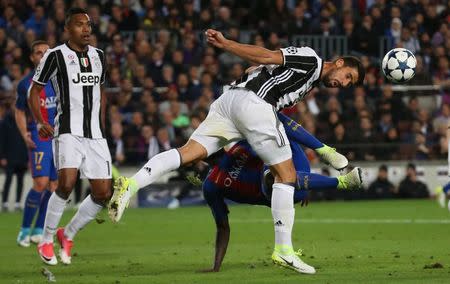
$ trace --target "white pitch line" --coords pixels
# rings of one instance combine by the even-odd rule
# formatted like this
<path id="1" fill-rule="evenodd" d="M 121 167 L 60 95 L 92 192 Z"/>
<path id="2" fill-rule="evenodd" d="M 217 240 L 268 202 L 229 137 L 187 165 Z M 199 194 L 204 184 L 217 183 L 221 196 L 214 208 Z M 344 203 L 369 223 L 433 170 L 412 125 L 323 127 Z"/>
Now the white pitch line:
<path id="1" fill-rule="evenodd" d="M 296 219 L 295 222 L 298 223 L 321 224 L 450 224 L 450 219 L 346 219 L 344 218 L 340 219 L 336 218 L 334 219 L 330 218 L 320 219 L 311 218 L 307 219 Z M 274 221 L 270 219 L 230 219 L 230 223 L 269 223 Z"/>

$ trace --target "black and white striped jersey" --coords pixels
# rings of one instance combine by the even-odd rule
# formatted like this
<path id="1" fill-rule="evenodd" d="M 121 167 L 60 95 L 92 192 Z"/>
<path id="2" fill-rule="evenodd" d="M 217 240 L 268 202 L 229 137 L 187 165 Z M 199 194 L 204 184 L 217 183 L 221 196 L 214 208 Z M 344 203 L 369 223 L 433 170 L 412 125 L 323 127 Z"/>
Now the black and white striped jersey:
<path id="1" fill-rule="evenodd" d="M 47 50 L 36 70 L 33 78 L 33 82 L 44 85 L 51 79 L 57 96 L 57 114 L 55 118 L 55 136 L 67 133 L 77 136 L 88 138 L 96 139 L 105 137 L 101 124 L 101 89 L 100 85 L 104 83 L 105 79 L 105 56 L 103 51 L 92 46 L 88 46 L 88 50 L 84 52 L 79 52 L 72 49 L 67 44 L 63 44 L 51 49 Z"/>
<path id="2" fill-rule="evenodd" d="M 245 88 L 250 90 L 263 99 L 272 105 L 278 110 L 295 105 L 299 100 L 303 99 L 319 80 L 323 66 L 323 60 L 318 56 L 314 50 L 308 47 L 290 47 L 280 49 L 283 56 L 283 65 L 261 65 L 252 69 L 238 80 L 231 84 L 232 86 Z"/>

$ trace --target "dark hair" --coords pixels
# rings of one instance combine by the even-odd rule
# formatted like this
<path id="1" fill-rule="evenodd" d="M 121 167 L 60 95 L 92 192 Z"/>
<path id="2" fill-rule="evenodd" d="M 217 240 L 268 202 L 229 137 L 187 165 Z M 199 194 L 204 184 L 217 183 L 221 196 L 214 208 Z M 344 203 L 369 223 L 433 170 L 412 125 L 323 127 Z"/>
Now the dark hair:
<path id="1" fill-rule="evenodd" d="M 409 163 L 408 162 L 407 169 L 411 169 L 415 171 L 416 171 L 416 165 L 413 163 Z"/>
<path id="2" fill-rule="evenodd" d="M 388 169 L 387 166 L 384 164 L 383 164 L 379 167 L 379 171 L 386 171 L 387 173 Z"/>
<path id="3" fill-rule="evenodd" d="M 46 41 L 42 40 L 35 40 L 37 41 L 33 41 L 31 45 L 31 50 L 32 54 L 34 52 L 34 48 L 39 45 L 48 45 L 48 43 Z"/>
<path id="4" fill-rule="evenodd" d="M 358 73 L 358 80 L 355 85 L 362 85 L 364 81 L 365 75 L 365 71 L 364 66 L 363 66 L 361 61 L 357 58 L 352 56 L 343 56 L 338 58 L 339 59 L 343 59 L 344 63 L 344 66 L 354 68 L 356 68 Z"/>
<path id="5" fill-rule="evenodd" d="M 87 10 L 83 9 L 84 8 L 73 7 L 68 10 L 66 14 L 65 22 L 66 26 L 70 21 L 73 15 L 80 14 L 87 14 Z"/>

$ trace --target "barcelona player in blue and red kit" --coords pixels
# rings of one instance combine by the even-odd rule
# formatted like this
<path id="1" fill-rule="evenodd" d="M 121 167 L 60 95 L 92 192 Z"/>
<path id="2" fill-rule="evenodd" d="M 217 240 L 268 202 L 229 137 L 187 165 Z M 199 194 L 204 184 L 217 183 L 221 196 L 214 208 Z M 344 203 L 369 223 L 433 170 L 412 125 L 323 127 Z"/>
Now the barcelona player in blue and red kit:
<path id="1" fill-rule="evenodd" d="M 271 206 L 271 194 L 273 179 L 268 169 L 246 141 L 241 141 L 234 145 L 223 155 L 218 164 L 214 166 L 203 183 L 203 191 L 205 199 L 210 207 L 216 223 L 217 228 L 216 249 L 213 267 L 204 271 L 219 271 L 223 259 L 227 249 L 230 231 L 228 220 L 228 209 L 224 199 L 247 204 Z M 279 112 L 278 117 L 284 125 L 293 155 L 293 160 L 297 173 L 297 182 L 294 197 L 294 203 L 307 204 L 307 195 L 309 190 L 343 189 L 348 190 L 359 188 L 362 183 L 360 168 L 356 168 L 345 175 L 337 177 L 329 177 L 311 173 L 309 163 L 299 143 L 315 150 L 324 158 L 321 153 L 327 146 L 316 139 L 298 124 Z M 345 159 L 341 154 L 335 152 L 335 156 Z"/>
<path id="2" fill-rule="evenodd" d="M 15 115 L 17 125 L 29 149 L 33 182 L 33 187 L 29 192 L 26 198 L 21 229 L 16 242 L 21 246 L 28 247 L 31 241 L 38 244 L 41 238 L 45 219 L 47 204 L 52 191 L 56 190 L 57 182 L 57 173 L 54 166 L 52 148 L 52 142 L 50 138 L 41 138 L 38 134 L 38 126 L 34 120 L 28 108 L 27 101 L 28 91 L 32 82 L 34 71 L 32 71 L 21 80 L 17 87 L 17 92 L 16 111 Z M 53 126 L 56 113 L 56 96 L 52 84 L 48 84 L 42 91 L 40 95 L 41 107 L 41 111 L 46 121 Z M 49 47 L 47 43 L 43 41 L 37 41 L 32 44 L 30 59 L 35 65 L 39 64 L 41 58 Z M 31 226 L 37 211 L 38 213 L 34 226 Z"/>

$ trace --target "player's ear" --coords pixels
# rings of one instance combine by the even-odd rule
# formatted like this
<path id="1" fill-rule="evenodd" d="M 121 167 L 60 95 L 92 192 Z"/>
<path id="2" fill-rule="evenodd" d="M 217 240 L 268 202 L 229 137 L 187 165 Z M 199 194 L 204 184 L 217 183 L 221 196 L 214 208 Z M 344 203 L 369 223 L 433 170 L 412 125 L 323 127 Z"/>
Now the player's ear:
<path id="1" fill-rule="evenodd" d="M 337 67 L 339 68 L 344 66 L 344 60 L 341 58 L 340 58 L 336 60 L 335 63 L 336 67 Z"/>

